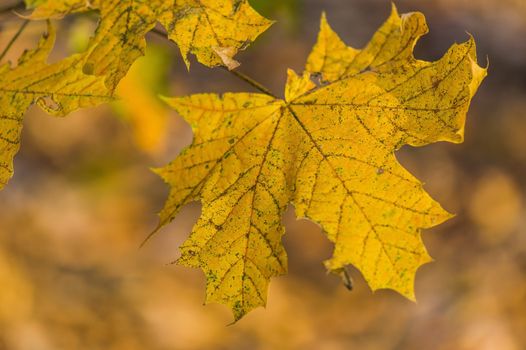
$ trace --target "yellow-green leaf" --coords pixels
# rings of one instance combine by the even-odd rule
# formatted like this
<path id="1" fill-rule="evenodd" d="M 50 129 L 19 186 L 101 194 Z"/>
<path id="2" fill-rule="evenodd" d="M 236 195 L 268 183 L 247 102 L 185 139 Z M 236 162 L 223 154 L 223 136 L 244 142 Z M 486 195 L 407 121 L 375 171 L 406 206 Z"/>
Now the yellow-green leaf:
<path id="1" fill-rule="evenodd" d="M 54 26 L 49 25 L 48 34 L 41 39 L 37 49 L 25 52 L 19 60 L 18 65 L 13 68 L 8 64 L 0 65 L 0 188 L 2 188 L 13 175 L 13 159 L 20 147 L 20 137 L 25 113 L 32 104 L 36 103 L 50 114 L 59 115 L 65 115 L 79 108 L 93 106 L 110 100 L 108 91 L 102 78 L 85 75 L 79 67 L 81 63 L 81 56 L 76 55 L 51 65 L 45 63 L 54 44 L 55 36 Z"/>
<path id="2" fill-rule="evenodd" d="M 443 58 L 435 62 L 424 62 L 413 59 L 412 46 L 427 29 L 422 13 L 412 13 L 399 17 L 394 8 L 392 15 L 363 51 L 345 47 L 323 18 L 319 40 L 310 57 L 305 74 L 300 77 L 290 70 L 284 101 L 260 94 L 239 93 L 222 95 L 206 94 L 166 100 L 193 126 L 195 141 L 173 162 L 158 172 L 172 188 L 161 215 L 161 226 L 171 221 L 184 204 L 199 199 L 203 206 L 202 213 L 189 238 L 182 246 L 180 264 L 203 269 L 207 279 L 207 302 L 218 302 L 232 307 L 236 321 L 256 306 L 265 305 L 269 278 L 286 273 L 287 261 L 281 238 L 285 231 L 280 220 L 289 203 L 294 204 L 298 216 L 319 223 L 335 246 L 333 257 L 326 262 L 327 269 L 337 272 L 350 263 L 360 270 L 372 289 L 390 288 L 413 300 L 416 269 L 431 260 L 421 240 L 420 231 L 446 221 L 451 216 L 424 191 L 422 184 L 398 163 L 394 152 L 407 143 L 419 146 L 438 141 L 461 142 L 463 135 L 465 117 L 472 98 L 486 73 L 476 62 L 474 39 L 450 48 Z M 321 73 L 325 84 L 317 85 L 311 81 L 311 73 Z"/>
<path id="3" fill-rule="evenodd" d="M 224 65 L 231 68 L 235 67 L 234 55 L 253 41 L 273 23 L 259 15 L 250 5 L 247 0 L 154 0 L 150 1 L 130 0 L 43 0 L 27 4 L 36 7 L 31 17 L 35 19 L 48 18 L 60 18 L 70 13 L 87 11 L 92 9 L 100 11 L 100 24 L 91 42 L 84 71 L 90 74 L 107 76 L 107 85 L 113 89 L 124 76 L 134 61 L 143 54 L 146 44 L 145 35 L 154 28 L 157 21 L 163 25 L 167 32 L 169 38 L 178 44 L 186 64 L 189 65 L 188 54 L 194 54 L 199 62 L 208 66 Z"/>

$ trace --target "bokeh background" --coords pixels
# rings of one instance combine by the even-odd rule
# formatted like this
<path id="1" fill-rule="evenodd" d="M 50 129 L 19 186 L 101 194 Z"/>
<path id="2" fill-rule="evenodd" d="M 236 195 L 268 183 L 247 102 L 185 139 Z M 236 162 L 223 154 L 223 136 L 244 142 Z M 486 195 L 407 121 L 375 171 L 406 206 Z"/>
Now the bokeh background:
<path id="1" fill-rule="evenodd" d="M 0 350 L 185 349 L 438 349 L 517 350 L 526 348 L 526 33 L 526 0 L 398 0 L 399 12 L 421 11 L 427 16 L 431 32 L 415 47 L 418 59 L 437 60 L 452 43 L 467 40 L 467 31 L 476 37 L 481 64 L 490 61 L 490 73 L 473 102 L 467 123 L 465 144 L 457 145 L 442 143 L 418 149 L 406 147 L 397 154 L 401 162 L 426 184 L 426 189 L 457 218 L 424 233 L 425 244 L 436 261 L 419 269 L 416 281 L 417 305 L 390 291 L 371 292 L 358 271 L 350 270 L 356 286 L 350 293 L 336 276 L 327 275 L 321 262 L 330 256 L 332 247 L 314 223 L 295 220 L 292 206 L 285 217 L 287 232 L 284 240 L 289 256 L 289 275 L 271 280 L 267 309 L 257 309 L 233 326 L 230 311 L 221 305 L 204 305 L 204 280 L 202 272 L 169 264 L 179 256 L 178 249 L 199 215 L 199 204 L 190 205 L 142 249 L 138 246 L 155 225 L 168 189 L 148 168 L 164 165 L 192 140 L 189 126 L 157 100 L 157 94 L 178 95 L 201 92 L 249 91 L 253 89 L 221 70 L 211 70 L 194 63 L 187 73 L 176 46 L 151 33 L 147 57 L 139 61 L 119 89 L 124 102 L 78 112 L 64 119 L 49 117 L 35 107 L 27 114 L 21 151 L 16 160 L 16 176 L 0 194 Z M 353 47 L 363 47 L 377 27 L 389 16 L 391 3 L 384 0 L 253 0 L 253 5 L 266 15 L 279 21 L 240 57 L 241 69 L 278 93 L 283 90 L 287 67 L 300 71 L 316 38 L 320 14 L 324 9 L 333 27 Z M 61 29 L 52 61 L 82 49 L 96 25 L 96 14 L 69 17 L 58 23 Z M 45 29 L 44 23 L 32 23 L 6 58 L 15 61 L 24 48 L 32 47 Z M 10 12 L 0 17 L 0 48 L 4 47 L 22 21 Z M 17 1 L 1 0 L 0 5 L 7 6 Z"/>

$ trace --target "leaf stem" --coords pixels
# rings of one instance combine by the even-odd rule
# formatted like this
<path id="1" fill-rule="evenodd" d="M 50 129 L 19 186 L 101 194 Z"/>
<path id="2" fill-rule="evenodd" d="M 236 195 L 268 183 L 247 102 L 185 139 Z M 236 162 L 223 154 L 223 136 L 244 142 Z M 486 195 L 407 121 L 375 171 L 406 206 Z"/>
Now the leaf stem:
<path id="1" fill-rule="evenodd" d="M 226 66 L 221 66 L 221 68 L 227 71 L 239 79 L 250 85 L 261 92 L 277 99 L 279 98 L 274 94 L 267 88 L 263 85 L 247 75 L 238 71 L 234 70 L 229 70 Z M 167 33 L 160 29 L 154 28 L 151 32 L 164 38 L 165 40 L 167 37 Z"/>
<path id="2" fill-rule="evenodd" d="M 222 68 L 241 80 L 247 83 L 261 92 L 265 94 L 275 98 L 278 99 L 278 97 L 274 94 L 267 88 L 252 78 L 245 74 L 235 70 L 230 70 L 226 67 L 221 65 L 221 69 Z"/>
<path id="3" fill-rule="evenodd" d="M 16 33 L 12 38 L 0 55 L 0 61 L 2 61 L 8 52 L 19 37 L 23 32 L 29 23 L 30 22 L 29 20 L 25 20 L 20 27 Z"/>

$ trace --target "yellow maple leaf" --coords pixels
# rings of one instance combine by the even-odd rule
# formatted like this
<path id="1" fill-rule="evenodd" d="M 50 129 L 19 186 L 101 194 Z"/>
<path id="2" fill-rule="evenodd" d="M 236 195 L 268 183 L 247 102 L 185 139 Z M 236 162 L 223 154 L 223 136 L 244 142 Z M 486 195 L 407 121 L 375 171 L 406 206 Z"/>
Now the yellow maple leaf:
<path id="1" fill-rule="evenodd" d="M 157 171 L 171 187 L 169 198 L 160 216 L 160 226 L 171 221 L 183 205 L 194 200 L 202 201 L 202 213 L 189 238 L 182 246 L 179 264 L 203 268 L 207 281 L 207 302 L 218 302 L 232 307 L 236 321 L 252 309 L 265 304 L 269 278 L 287 272 L 287 258 L 281 240 L 284 230 L 281 220 L 289 202 L 294 204 L 298 217 L 308 218 L 321 226 L 335 246 L 333 257 L 325 263 L 329 270 L 337 272 L 350 263 L 360 270 L 372 289 L 390 288 L 414 300 L 414 277 L 418 267 L 431 260 L 420 237 L 420 230 L 439 224 L 451 216 L 424 191 L 421 183 L 397 162 L 394 152 L 405 144 L 419 146 L 438 141 L 461 142 L 463 135 L 465 117 L 472 98 L 487 71 L 476 64 L 475 44 L 472 38 L 462 44 L 454 44 L 441 60 L 426 63 L 413 58 L 412 49 L 416 41 L 427 29 L 423 15 L 415 12 L 400 17 L 394 7 L 392 14 L 363 51 L 346 47 L 323 19 L 318 42 L 309 58 L 305 74 L 300 77 L 290 70 L 284 100 L 261 94 L 229 93 L 223 95 L 203 94 L 166 100 L 192 125 L 195 137 L 192 145 L 187 148 L 169 165 Z M 314 73 L 322 74 L 322 84 L 317 85 L 311 81 Z"/>
<path id="2" fill-rule="evenodd" d="M 91 74 L 107 76 L 107 85 L 113 89 L 124 76 L 133 62 L 139 57 L 143 55 L 146 44 L 145 35 L 154 28 L 157 20 L 166 28 L 169 38 L 178 44 L 185 62 L 189 66 L 188 54 L 194 54 L 199 62 L 208 66 L 224 65 L 232 69 L 237 65 L 233 57 L 239 50 L 243 49 L 269 27 L 273 23 L 258 14 L 250 5 L 247 0 L 156 0 L 148 1 L 126 0 L 44 0 L 26 1 L 27 5 L 36 8 L 30 18 L 36 19 L 49 18 L 60 18 L 70 13 L 87 11 L 93 9 L 99 10 L 101 19 L 99 26 L 90 44 L 87 61 L 83 70 Z"/>
<path id="3" fill-rule="evenodd" d="M 51 23 L 48 27 L 48 34 L 41 39 L 38 46 L 35 50 L 25 52 L 19 60 L 18 65 L 13 69 L 10 64 L 0 65 L 0 188 L 4 187 L 13 174 L 13 159 L 19 149 L 24 115 L 32 104 L 36 103 L 51 115 L 65 115 L 79 108 L 94 106 L 101 103 L 110 101 L 109 93 L 102 78 L 85 75 L 78 66 L 82 61 L 80 55 L 75 55 L 66 59 L 50 65 L 45 62 L 54 45 L 55 37 L 55 30 Z"/>

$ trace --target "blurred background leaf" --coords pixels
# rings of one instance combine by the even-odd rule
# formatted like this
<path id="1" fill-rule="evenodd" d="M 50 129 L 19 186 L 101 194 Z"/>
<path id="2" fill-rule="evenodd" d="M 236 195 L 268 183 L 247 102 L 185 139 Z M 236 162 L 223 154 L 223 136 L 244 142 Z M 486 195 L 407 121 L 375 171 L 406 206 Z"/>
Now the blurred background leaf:
<path id="1" fill-rule="evenodd" d="M 168 136 L 168 120 L 170 112 L 164 103 L 159 99 L 159 95 L 167 92 L 168 75 L 170 66 L 170 58 L 164 47 L 151 45 L 147 48 L 145 56 L 136 61 L 126 76 L 119 84 L 116 91 L 121 100 L 115 107 L 118 113 L 125 121 L 131 125 L 136 143 L 141 150 L 148 153 L 157 154 L 165 149 Z"/>

